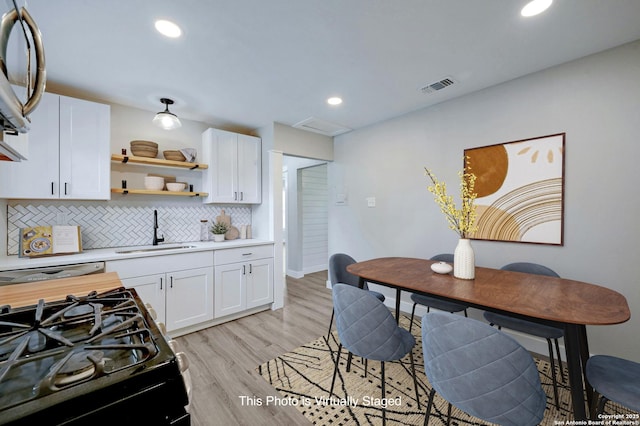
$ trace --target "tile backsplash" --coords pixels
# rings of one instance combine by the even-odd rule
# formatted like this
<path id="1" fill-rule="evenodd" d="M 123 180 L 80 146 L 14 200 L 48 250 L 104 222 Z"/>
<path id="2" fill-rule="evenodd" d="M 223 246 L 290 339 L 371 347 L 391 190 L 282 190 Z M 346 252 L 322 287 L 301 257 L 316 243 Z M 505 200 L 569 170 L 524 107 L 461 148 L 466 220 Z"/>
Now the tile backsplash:
<path id="1" fill-rule="evenodd" d="M 200 237 L 200 219 L 207 219 L 211 225 L 222 210 L 231 217 L 232 225 L 238 227 L 251 224 L 251 206 L 235 206 L 206 205 L 199 203 L 166 203 L 154 205 L 121 203 L 81 202 L 58 202 L 26 203 L 13 201 L 8 206 L 8 227 L 7 255 L 17 255 L 19 248 L 19 228 L 41 225 L 77 225 L 81 226 L 83 249 L 91 249 L 129 246 L 148 245 L 152 244 L 153 228 L 153 211 L 158 210 L 158 224 L 160 232 L 164 234 L 165 242 L 179 242 L 198 241 Z"/>

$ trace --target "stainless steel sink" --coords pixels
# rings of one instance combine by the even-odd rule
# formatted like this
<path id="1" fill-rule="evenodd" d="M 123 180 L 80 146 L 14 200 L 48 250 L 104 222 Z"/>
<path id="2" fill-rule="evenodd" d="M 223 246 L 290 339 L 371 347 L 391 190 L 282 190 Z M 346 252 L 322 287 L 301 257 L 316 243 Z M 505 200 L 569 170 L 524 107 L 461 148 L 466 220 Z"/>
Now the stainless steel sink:
<path id="1" fill-rule="evenodd" d="M 161 245 L 163 246 L 146 247 L 140 248 L 136 248 L 120 250 L 116 250 L 116 254 L 124 254 L 141 253 L 161 251 L 170 250 L 176 250 L 194 248 L 197 246 L 189 245 L 166 245 L 168 246 Z"/>

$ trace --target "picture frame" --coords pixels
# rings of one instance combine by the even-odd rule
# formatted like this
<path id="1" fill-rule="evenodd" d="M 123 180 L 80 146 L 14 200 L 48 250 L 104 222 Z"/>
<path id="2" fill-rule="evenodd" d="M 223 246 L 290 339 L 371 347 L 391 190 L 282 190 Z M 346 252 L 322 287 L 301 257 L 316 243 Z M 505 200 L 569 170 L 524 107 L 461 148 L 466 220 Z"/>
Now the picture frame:
<path id="1" fill-rule="evenodd" d="M 465 166 L 476 175 L 475 190 L 477 197 L 475 201 L 478 230 L 470 238 L 476 240 L 502 241 L 563 246 L 564 242 L 564 193 L 565 133 L 554 134 L 464 150 Z"/>

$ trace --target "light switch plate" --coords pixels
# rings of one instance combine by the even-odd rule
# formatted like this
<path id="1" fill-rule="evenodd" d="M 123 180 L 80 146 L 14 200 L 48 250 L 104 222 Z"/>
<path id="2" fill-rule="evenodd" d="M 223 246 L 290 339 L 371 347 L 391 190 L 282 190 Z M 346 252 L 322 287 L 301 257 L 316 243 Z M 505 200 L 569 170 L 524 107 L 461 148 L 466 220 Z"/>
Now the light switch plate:
<path id="1" fill-rule="evenodd" d="M 376 207 L 376 198 L 374 197 L 369 197 L 365 200 L 367 200 L 367 206 L 370 208 Z"/>

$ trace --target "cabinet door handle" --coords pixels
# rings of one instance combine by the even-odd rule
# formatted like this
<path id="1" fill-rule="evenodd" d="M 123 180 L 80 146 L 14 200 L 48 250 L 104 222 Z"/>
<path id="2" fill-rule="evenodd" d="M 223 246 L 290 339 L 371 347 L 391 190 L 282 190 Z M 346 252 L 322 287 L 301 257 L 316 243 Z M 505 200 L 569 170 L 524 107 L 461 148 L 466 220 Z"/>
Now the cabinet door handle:
<path id="1" fill-rule="evenodd" d="M 243 275 L 246 275 L 246 265 L 243 265 L 243 273 L 242 271 Z"/>
<path id="2" fill-rule="evenodd" d="M 163 290 L 163 278 L 160 278 L 160 290 Z"/>
<path id="3" fill-rule="evenodd" d="M 238 198 L 238 193 L 236 192 L 234 192 L 234 200 L 236 200 L 237 202 Z"/>
<path id="4" fill-rule="evenodd" d="M 66 182 L 65 181 L 64 188 L 65 188 L 64 191 L 64 195 L 68 195 L 67 187 L 68 183 Z"/>
<path id="5" fill-rule="evenodd" d="M 252 264 L 249 264 L 249 273 L 252 274 Z"/>
<path id="6" fill-rule="evenodd" d="M 248 256 L 252 255 L 252 252 L 248 252 L 250 253 L 243 253 L 242 256 Z"/>
<path id="7" fill-rule="evenodd" d="M 242 202 L 243 198 L 243 191 L 241 191 L 240 194 L 240 199 Z"/>
<path id="8" fill-rule="evenodd" d="M 173 276 L 170 276 L 170 288 L 173 288 Z"/>
<path id="9" fill-rule="evenodd" d="M 54 183 L 52 180 L 51 185 L 51 195 L 54 195 Z"/>

